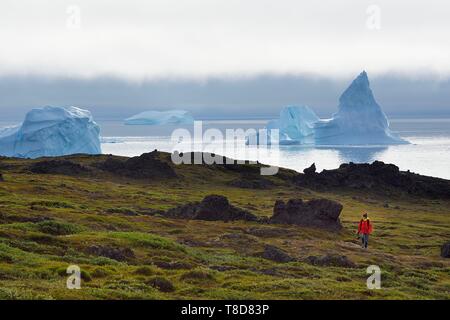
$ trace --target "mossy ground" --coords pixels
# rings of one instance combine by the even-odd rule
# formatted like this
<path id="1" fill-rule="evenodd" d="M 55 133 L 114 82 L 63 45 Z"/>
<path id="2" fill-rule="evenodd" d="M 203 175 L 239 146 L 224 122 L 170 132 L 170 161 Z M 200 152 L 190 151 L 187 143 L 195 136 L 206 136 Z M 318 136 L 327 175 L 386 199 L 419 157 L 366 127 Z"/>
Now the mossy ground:
<path id="1" fill-rule="evenodd" d="M 386 198 L 361 191 L 348 191 L 320 193 L 298 188 L 282 179 L 271 177 L 276 187 L 266 190 L 253 190 L 230 187 L 228 182 L 238 177 L 236 172 L 196 165 L 175 167 L 179 178 L 161 181 L 139 181 L 102 174 L 77 176 L 31 174 L 22 168 L 31 161 L 3 159 L 0 167 L 5 181 L 0 182 L 0 299 L 450 299 L 450 261 L 440 257 L 440 246 L 450 239 L 450 201 L 413 198 L 401 196 Z M 261 216 L 270 216 L 276 199 L 324 197 L 338 201 L 345 206 L 340 218 L 345 229 L 337 233 L 295 226 L 262 224 L 255 222 L 218 222 L 174 220 L 143 214 L 150 209 L 166 209 L 191 201 L 199 201 L 207 194 L 220 194 L 228 197 L 231 203 Z M 309 255 L 344 254 L 357 264 L 358 268 L 323 267 L 311 265 L 303 261 Z M 85 249 L 93 245 L 132 248 L 136 257 L 125 262 L 87 254 Z M 357 221 L 366 210 L 375 225 L 368 252 L 361 249 L 355 235 Z M 298 262 L 278 263 L 259 257 L 265 244 L 274 244 L 297 258 Z M 77 264 L 83 272 L 82 288 L 77 290 L 66 289 L 66 267 Z M 368 290 L 366 286 L 366 267 L 377 264 L 382 270 L 382 290 Z M 71 158 L 86 163 L 100 158 L 79 156 Z M 179 265 L 172 268 L 165 267 L 164 262 Z M 165 280 L 172 284 L 172 288 L 165 290 L 157 285 L 170 287 Z"/>

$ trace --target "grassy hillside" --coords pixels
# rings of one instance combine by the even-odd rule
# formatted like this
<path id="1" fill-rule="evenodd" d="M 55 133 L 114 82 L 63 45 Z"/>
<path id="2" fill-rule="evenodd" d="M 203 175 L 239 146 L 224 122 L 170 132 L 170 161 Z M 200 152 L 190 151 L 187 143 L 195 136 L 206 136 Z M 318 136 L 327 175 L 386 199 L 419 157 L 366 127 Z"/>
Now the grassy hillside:
<path id="1" fill-rule="evenodd" d="M 92 169 L 88 172 L 71 175 L 32 173 L 29 168 L 36 160 L 0 159 L 0 168 L 4 181 L 0 181 L 0 299 L 415 299 L 450 299 L 450 261 L 440 257 L 440 246 L 450 239 L 450 201 L 395 195 L 387 197 L 361 191 L 317 192 L 296 186 L 290 181 L 295 172 L 283 170 L 280 175 L 268 178 L 274 186 L 264 189 L 245 189 L 232 186 L 230 182 L 240 177 L 239 171 L 200 165 L 185 165 L 173 167 L 178 177 L 161 179 L 134 179 L 95 169 L 95 163 L 106 160 L 106 156 L 74 156 L 64 158 Z M 225 195 L 232 204 L 260 216 L 271 216 L 275 200 L 326 198 L 340 202 L 344 207 L 341 218 L 344 229 L 337 233 L 312 228 L 241 221 L 231 222 L 167 219 L 157 212 L 192 201 L 199 201 L 208 194 Z M 361 249 L 355 235 L 357 223 L 365 210 L 375 225 L 368 252 Z M 344 255 L 356 264 L 356 268 L 311 265 L 306 259 L 310 256 L 321 256 L 326 254 Z M 262 258 L 265 244 L 275 245 L 295 258 L 295 262 L 281 263 Z M 66 267 L 74 264 L 81 267 L 83 279 L 81 291 L 66 289 Z M 368 290 L 366 286 L 366 268 L 374 263 L 382 269 L 382 290 Z M 115 248 L 116 259 L 94 253 L 99 248 Z M 169 162 L 167 154 L 160 154 L 163 160 Z"/>

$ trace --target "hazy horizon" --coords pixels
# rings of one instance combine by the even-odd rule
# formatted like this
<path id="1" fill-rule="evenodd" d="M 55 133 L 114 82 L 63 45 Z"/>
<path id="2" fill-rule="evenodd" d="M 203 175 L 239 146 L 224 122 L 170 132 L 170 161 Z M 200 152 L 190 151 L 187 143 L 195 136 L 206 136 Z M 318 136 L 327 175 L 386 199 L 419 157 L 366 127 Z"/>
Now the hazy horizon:
<path id="1" fill-rule="evenodd" d="M 262 75 L 264 76 L 233 78 L 215 78 L 201 81 L 189 79 L 170 79 L 150 80 L 137 83 L 113 77 L 106 77 L 91 79 L 40 77 L 0 77 L 0 88 L 2 120 L 21 120 L 27 111 L 33 108 L 49 105 L 56 106 L 78 106 L 90 110 L 96 119 L 113 120 L 122 119 L 145 110 L 187 109 L 200 119 L 219 119 L 272 118 L 277 116 L 282 107 L 289 105 L 309 105 L 320 117 L 330 117 L 337 109 L 339 96 L 351 82 L 352 78 L 344 79 L 332 79 L 314 76 L 292 76 Z M 372 89 L 378 102 L 389 117 L 419 117 L 450 116 L 450 80 L 436 80 L 429 76 L 419 79 L 411 79 L 392 75 L 370 78 Z"/>

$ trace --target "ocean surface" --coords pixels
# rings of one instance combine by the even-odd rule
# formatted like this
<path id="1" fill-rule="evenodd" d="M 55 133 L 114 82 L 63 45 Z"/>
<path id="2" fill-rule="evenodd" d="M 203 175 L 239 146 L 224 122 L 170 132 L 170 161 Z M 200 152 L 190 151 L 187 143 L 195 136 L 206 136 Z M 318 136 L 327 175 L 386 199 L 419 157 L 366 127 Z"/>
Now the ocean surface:
<path id="1" fill-rule="evenodd" d="M 161 151 L 172 152 L 176 150 L 185 151 L 205 151 L 228 156 L 235 159 L 246 160 L 257 160 L 263 163 L 293 169 L 300 172 L 314 162 L 318 170 L 338 168 L 340 164 L 349 162 L 360 163 L 370 163 L 376 160 L 395 164 L 402 170 L 406 170 L 425 175 L 450 179 L 450 117 L 439 119 L 390 119 L 390 128 L 411 143 L 406 145 L 380 146 L 373 145 L 367 146 L 278 146 L 274 148 L 261 148 L 245 146 L 242 140 L 231 148 L 231 140 L 226 138 L 226 129 L 259 129 L 265 126 L 268 120 L 217 120 L 203 121 L 203 133 L 209 129 L 215 129 L 214 135 L 222 134 L 224 138 L 218 138 L 215 142 L 202 141 L 199 134 L 194 138 L 192 125 L 182 127 L 191 133 L 192 141 L 185 139 L 180 144 L 180 139 L 173 141 L 171 137 L 172 133 L 179 126 L 135 126 L 125 125 L 120 121 L 97 121 L 101 127 L 102 145 L 102 153 L 126 156 L 134 156 L 157 149 Z M 0 121 L 0 127 L 14 124 Z"/>
<path id="2" fill-rule="evenodd" d="M 225 120 L 203 121 L 203 133 L 208 129 L 217 129 L 224 136 L 223 140 L 217 139 L 216 141 L 207 143 L 192 134 L 192 127 L 183 127 L 191 132 L 193 142 L 179 143 L 179 139 L 172 142 L 171 135 L 177 126 L 127 126 L 117 121 L 100 121 L 103 153 L 127 156 L 135 156 L 155 149 L 170 152 L 175 150 L 186 151 L 192 150 L 199 151 L 207 151 L 225 155 L 237 159 L 258 160 L 262 163 L 293 169 L 300 172 L 314 162 L 318 170 L 338 168 L 340 164 L 349 162 L 360 163 L 370 163 L 376 160 L 395 164 L 402 170 L 406 170 L 425 175 L 450 179 L 450 119 L 390 119 L 390 128 L 411 143 L 407 145 L 383 146 L 371 145 L 367 146 L 280 146 L 271 149 L 245 146 L 241 141 L 236 147 L 226 148 L 225 144 L 231 141 L 226 139 L 226 129 L 259 129 L 265 126 L 268 120 Z"/>

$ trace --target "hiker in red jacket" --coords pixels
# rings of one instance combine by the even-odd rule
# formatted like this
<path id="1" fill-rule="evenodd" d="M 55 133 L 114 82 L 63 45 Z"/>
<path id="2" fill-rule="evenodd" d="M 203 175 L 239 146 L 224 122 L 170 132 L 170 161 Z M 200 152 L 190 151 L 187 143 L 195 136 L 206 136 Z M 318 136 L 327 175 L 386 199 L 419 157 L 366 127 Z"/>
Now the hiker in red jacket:
<path id="1" fill-rule="evenodd" d="M 358 230 L 358 235 L 361 239 L 362 243 L 362 247 L 366 249 L 368 248 L 368 242 L 369 236 L 372 232 L 372 224 L 369 219 L 367 213 L 364 213 L 362 218 L 359 223 Z"/>

